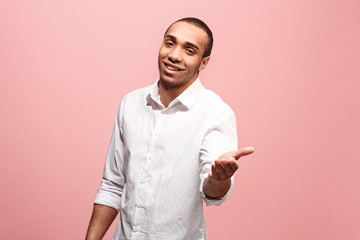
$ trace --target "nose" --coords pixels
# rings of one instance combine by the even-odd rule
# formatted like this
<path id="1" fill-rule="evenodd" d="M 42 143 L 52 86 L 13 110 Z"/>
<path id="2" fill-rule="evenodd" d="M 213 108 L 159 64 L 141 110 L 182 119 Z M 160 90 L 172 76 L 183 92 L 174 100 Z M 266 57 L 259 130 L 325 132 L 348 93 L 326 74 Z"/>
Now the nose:
<path id="1" fill-rule="evenodd" d="M 171 62 L 180 62 L 182 61 L 181 50 L 179 47 L 175 47 L 169 52 L 168 57 Z"/>

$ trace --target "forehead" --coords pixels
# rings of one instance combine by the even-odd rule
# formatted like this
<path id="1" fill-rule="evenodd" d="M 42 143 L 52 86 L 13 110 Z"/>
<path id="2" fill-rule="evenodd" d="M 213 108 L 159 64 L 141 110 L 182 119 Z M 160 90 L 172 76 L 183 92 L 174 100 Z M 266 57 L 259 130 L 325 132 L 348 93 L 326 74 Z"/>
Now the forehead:
<path id="1" fill-rule="evenodd" d="M 202 29 L 190 23 L 184 22 L 177 22 L 172 25 L 168 30 L 165 35 L 165 36 L 170 35 L 175 37 L 177 41 L 182 42 L 189 42 L 194 44 L 198 46 L 202 49 L 205 49 L 205 46 L 208 40 L 208 38 L 206 32 Z"/>

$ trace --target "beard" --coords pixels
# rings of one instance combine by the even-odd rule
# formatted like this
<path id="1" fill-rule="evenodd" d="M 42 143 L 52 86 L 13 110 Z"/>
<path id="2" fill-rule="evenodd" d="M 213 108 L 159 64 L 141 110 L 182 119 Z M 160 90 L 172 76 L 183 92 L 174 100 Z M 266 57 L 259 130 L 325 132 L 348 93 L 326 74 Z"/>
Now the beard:
<path id="1" fill-rule="evenodd" d="M 183 73 L 179 76 L 175 76 L 175 80 L 172 75 L 166 73 L 164 69 L 165 68 L 166 68 L 159 57 L 158 62 L 159 75 L 160 79 L 159 81 L 162 86 L 163 86 L 165 90 L 169 90 L 174 89 L 181 88 L 191 83 L 198 77 L 199 73 L 199 68 L 201 64 L 200 61 L 197 66 L 193 66 L 191 71 L 189 73 L 189 69 L 188 69 L 184 67 Z"/>
<path id="2" fill-rule="evenodd" d="M 178 81 L 167 81 L 162 78 L 160 78 L 160 81 L 159 79 L 161 85 L 163 86 L 165 90 L 168 90 L 178 88 L 185 84 L 184 82 Z"/>
<path id="3" fill-rule="evenodd" d="M 181 79 L 174 79 L 170 76 L 165 73 L 164 72 L 162 77 L 161 70 L 160 69 L 159 83 L 163 86 L 165 90 L 178 89 L 190 84 L 194 81 L 196 80 L 199 75 L 199 71 L 194 72 L 190 74 L 186 74 L 189 76 L 183 76 L 179 78 Z M 167 79 L 170 78 L 172 79 Z"/>

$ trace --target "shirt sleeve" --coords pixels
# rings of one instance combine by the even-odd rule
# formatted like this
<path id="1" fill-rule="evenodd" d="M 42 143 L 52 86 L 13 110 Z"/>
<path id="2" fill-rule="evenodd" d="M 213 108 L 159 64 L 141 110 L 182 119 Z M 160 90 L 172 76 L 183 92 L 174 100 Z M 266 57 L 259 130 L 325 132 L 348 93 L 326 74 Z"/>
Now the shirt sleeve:
<path id="1" fill-rule="evenodd" d="M 101 184 L 98 190 L 94 203 L 108 206 L 113 208 L 119 211 L 120 207 L 121 197 L 124 185 L 125 185 L 124 163 L 123 150 L 123 112 L 125 101 L 125 97 L 119 107 L 116 118 L 111 139 L 108 150 L 105 163 Z"/>
<path id="2" fill-rule="evenodd" d="M 235 115 L 231 110 L 231 113 L 227 114 L 227 117 L 223 117 L 223 120 L 210 126 L 203 139 L 201 148 L 200 153 L 200 192 L 207 206 L 214 205 L 218 206 L 224 202 L 228 197 L 232 190 L 234 182 L 234 176 L 231 177 L 231 185 L 227 193 L 223 197 L 219 198 L 209 198 L 204 194 L 203 187 L 204 181 L 208 176 L 211 166 L 218 157 L 223 154 L 227 152 L 237 150 L 238 145 L 237 140 L 237 136 L 236 119 Z"/>

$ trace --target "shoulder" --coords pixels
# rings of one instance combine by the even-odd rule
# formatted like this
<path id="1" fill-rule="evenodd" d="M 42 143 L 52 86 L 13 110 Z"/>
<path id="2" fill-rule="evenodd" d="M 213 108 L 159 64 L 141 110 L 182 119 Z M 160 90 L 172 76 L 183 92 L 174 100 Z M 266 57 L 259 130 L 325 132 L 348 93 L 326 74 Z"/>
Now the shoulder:
<path id="1" fill-rule="evenodd" d="M 225 102 L 224 102 L 222 98 L 214 92 L 210 90 L 204 88 L 199 95 L 197 99 L 196 103 L 191 110 L 194 114 L 196 116 L 200 118 L 203 125 L 205 129 L 211 128 L 216 125 L 220 125 L 224 123 L 231 122 L 236 122 L 236 116 L 234 112 L 230 106 Z"/>
<path id="2" fill-rule="evenodd" d="M 204 88 L 201 93 L 199 97 L 199 105 L 207 111 L 211 111 L 213 113 L 218 113 L 223 114 L 225 113 L 229 115 L 234 115 L 234 113 L 231 107 L 218 95 L 213 91 L 208 89 Z"/>
<path id="3" fill-rule="evenodd" d="M 137 112 L 134 110 L 141 110 L 145 105 L 146 107 L 146 99 L 149 94 L 151 89 L 151 85 L 145 87 L 134 90 L 126 94 L 122 99 L 118 108 L 117 115 L 122 119 L 124 116 L 125 112 Z"/>
<path id="4" fill-rule="evenodd" d="M 150 93 L 152 85 L 150 85 L 145 87 L 144 87 L 131 91 L 124 96 L 124 99 L 132 99 L 136 98 L 136 99 L 145 97 Z"/>
<path id="5" fill-rule="evenodd" d="M 151 85 L 131 91 L 124 96 L 121 101 L 121 104 L 123 107 L 128 106 L 135 106 L 140 104 L 143 105 L 146 100 L 147 97 L 150 93 L 152 85 Z"/>

